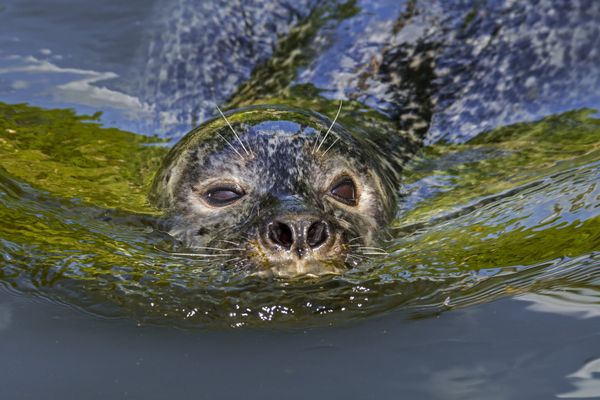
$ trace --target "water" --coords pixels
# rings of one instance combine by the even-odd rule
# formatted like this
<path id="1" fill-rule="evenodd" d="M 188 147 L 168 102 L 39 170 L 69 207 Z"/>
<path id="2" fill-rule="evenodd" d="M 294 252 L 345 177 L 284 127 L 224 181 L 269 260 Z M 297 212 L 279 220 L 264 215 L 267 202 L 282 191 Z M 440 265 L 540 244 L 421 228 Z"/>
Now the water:
<path id="1" fill-rule="evenodd" d="M 550 297 L 515 300 L 507 299 L 442 314 L 436 318 L 408 320 L 394 313 L 343 327 L 290 330 L 183 331 L 170 328 L 140 327 L 128 320 L 103 320 L 55 304 L 2 293 L 0 315 L 10 315 L 10 323 L 3 324 L 0 362 L 4 395 L 9 398 L 37 398 L 52 393 L 52 397 L 103 399 L 108 398 L 160 398 L 164 397 L 226 399 L 242 394 L 251 398 L 287 397 L 292 399 L 319 398 L 385 398 L 396 395 L 418 399 L 539 398 L 592 398 L 598 387 L 598 317 L 556 312 Z M 536 312 L 532 308 L 545 306 L 550 313 Z"/>
<path id="2" fill-rule="evenodd" d="M 101 7 L 113 25 L 98 24 L 95 11 L 65 2 L 51 10 L 36 1 L 7 3 L 2 10 L 0 68 L 0 248 L 0 320 L 2 388 L 7 398 L 37 398 L 43 396 L 99 398 L 230 397 L 251 393 L 252 397 L 386 398 L 393 396 L 428 398 L 600 398 L 600 324 L 600 122 L 593 96 L 564 108 L 549 107 L 539 120 L 507 125 L 461 143 L 438 143 L 425 148 L 406 174 L 404 198 L 384 249 L 390 254 L 375 257 L 340 277 L 296 282 L 267 282 L 170 254 L 170 239 L 152 228 L 158 212 L 148 204 L 144 193 L 170 142 L 159 137 L 133 133 L 153 134 L 160 124 L 145 122 L 149 102 L 130 81 L 139 67 L 162 4 L 110 3 Z M 324 97 L 315 102 L 294 92 L 296 103 L 327 111 L 336 108 Z M 320 86 L 329 67 L 316 61 L 307 70 L 321 71 Z M 242 104 L 252 100 L 242 88 L 231 103 Z M 314 82 L 309 73 L 302 73 L 295 83 Z M 81 31 L 81 35 L 68 35 L 70 29 Z M 77 112 L 57 109 L 72 106 Z M 388 130 L 385 120 L 376 125 Z"/>

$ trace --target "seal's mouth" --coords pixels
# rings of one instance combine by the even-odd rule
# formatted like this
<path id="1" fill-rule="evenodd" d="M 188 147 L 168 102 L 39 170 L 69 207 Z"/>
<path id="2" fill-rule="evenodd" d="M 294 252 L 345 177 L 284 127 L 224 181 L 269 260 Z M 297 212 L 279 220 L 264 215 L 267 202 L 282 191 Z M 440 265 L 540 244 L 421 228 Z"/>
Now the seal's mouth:
<path id="1" fill-rule="evenodd" d="M 292 278 L 299 277 L 319 277 L 329 275 L 339 275 L 349 268 L 344 264 L 346 244 L 340 233 L 327 233 L 327 240 L 312 243 L 301 240 L 291 242 L 286 246 L 268 239 L 268 235 L 258 235 L 256 240 L 248 242 L 250 259 L 256 266 L 256 270 L 251 274 L 260 277 Z"/>
<path id="2" fill-rule="evenodd" d="M 346 269 L 339 263 L 332 261 L 304 260 L 300 259 L 289 262 L 275 263 L 266 263 L 258 267 L 257 271 L 250 275 L 262 278 L 282 278 L 287 279 L 301 277 L 316 278 L 331 275 L 341 275 Z"/>

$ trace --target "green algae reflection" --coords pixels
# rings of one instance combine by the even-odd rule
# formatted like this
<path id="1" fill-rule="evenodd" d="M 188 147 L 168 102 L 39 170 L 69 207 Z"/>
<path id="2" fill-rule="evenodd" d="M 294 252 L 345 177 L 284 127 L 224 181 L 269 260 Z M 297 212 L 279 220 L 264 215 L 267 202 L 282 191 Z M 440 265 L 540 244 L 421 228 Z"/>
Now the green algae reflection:
<path id="1" fill-rule="evenodd" d="M 410 252 L 414 261 L 421 260 L 467 270 L 519 265 L 528 265 L 563 257 L 575 257 L 591 253 L 600 249 L 600 218 L 598 211 L 599 199 L 600 121 L 591 117 L 593 110 L 581 110 L 545 118 L 536 123 L 513 125 L 480 135 L 466 144 L 429 147 L 408 178 L 412 182 L 435 176 L 440 192 L 421 202 L 398 219 L 395 224 L 401 231 L 419 224 L 430 224 L 430 228 L 411 244 Z M 438 249 L 434 252 L 428 251 L 432 246 Z M 450 222 L 443 221 L 448 216 L 452 217 Z"/>
<path id="2" fill-rule="evenodd" d="M 162 140 L 101 126 L 96 116 L 78 116 L 68 110 L 46 110 L 22 104 L 0 105 L 0 282 L 19 291 L 45 296 L 103 315 L 127 317 L 160 324 L 241 326 L 277 321 L 304 326 L 351 319 L 393 310 L 435 311 L 492 299 L 500 295 L 599 284 L 600 278 L 600 121 L 591 110 L 573 111 L 534 122 L 513 125 L 480 135 L 469 143 L 450 145 L 441 144 L 425 148 L 406 174 L 404 197 L 386 247 L 389 254 L 372 260 L 340 277 L 292 282 L 256 280 L 218 265 L 200 264 L 193 259 L 169 254 L 169 237 L 156 229 L 155 218 L 159 212 L 148 204 L 145 192 L 166 151 Z"/>
<path id="3" fill-rule="evenodd" d="M 155 146 L 164 143 L 161 139 L 137 135 L 114 128 L 104 128 L 97 122 L 101 114 L 90 116 L 78 116 L 70 109 L 47 110 L 22 104 L 12 105 L 0 103 L 0 152 L 1 166 L 11 175 L 38 188 L 64 198 L 79 198 L 96 206 L 134 211 L 152 211 L 146 200 L 147 188 L 167 148 Z"/>

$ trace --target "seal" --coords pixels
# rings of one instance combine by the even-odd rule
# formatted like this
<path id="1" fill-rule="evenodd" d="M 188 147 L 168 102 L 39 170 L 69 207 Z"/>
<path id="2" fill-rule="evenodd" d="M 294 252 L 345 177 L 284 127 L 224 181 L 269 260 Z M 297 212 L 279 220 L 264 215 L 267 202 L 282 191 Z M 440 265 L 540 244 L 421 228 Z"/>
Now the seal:
<path id="1" fill-rule="evenodd" d="M 316 276 L 339 273 L 360 262 L 368 254 L 383 253 L 376 245 L 381 236 L 381 229 L 394 217 L 397 201 L 398 181 L 385 173 L 385 166 L 390 164 L 371 140 L 343 127 L 336 121 L 341 109 L 341 104 L 333 121 L 313 112 L 278 106 L 259 106 L 237 110 L 207 122 L 189 133 L 170 151 L 154 181 L 151 196 L 156 205 L 167 209 L 165 224 L 169 234 L 195 254 L 213 257 L 237 255 L 230 263 L 263 277 L 292 277 L 301 275 Z"/>

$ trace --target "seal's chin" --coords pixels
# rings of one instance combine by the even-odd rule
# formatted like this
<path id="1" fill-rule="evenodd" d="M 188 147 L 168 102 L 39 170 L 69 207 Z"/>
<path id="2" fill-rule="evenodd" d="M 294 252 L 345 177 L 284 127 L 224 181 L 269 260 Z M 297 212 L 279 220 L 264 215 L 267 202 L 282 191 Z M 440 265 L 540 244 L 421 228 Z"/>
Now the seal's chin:
<path id="1" fill-rule="evenodd" d="M 338 275 L 343 273 L 346 269 L 340 261 L 321 261 L 313 259 L 298 259 L 296 260 L 288 260 L 284 262 L 273 263 L 269 262 L 258 266 L 257 271 L 251 274 L 263 278 L 282 278 L 286 279 L 303 277 L 314 278 L 330 275 Z"/>

